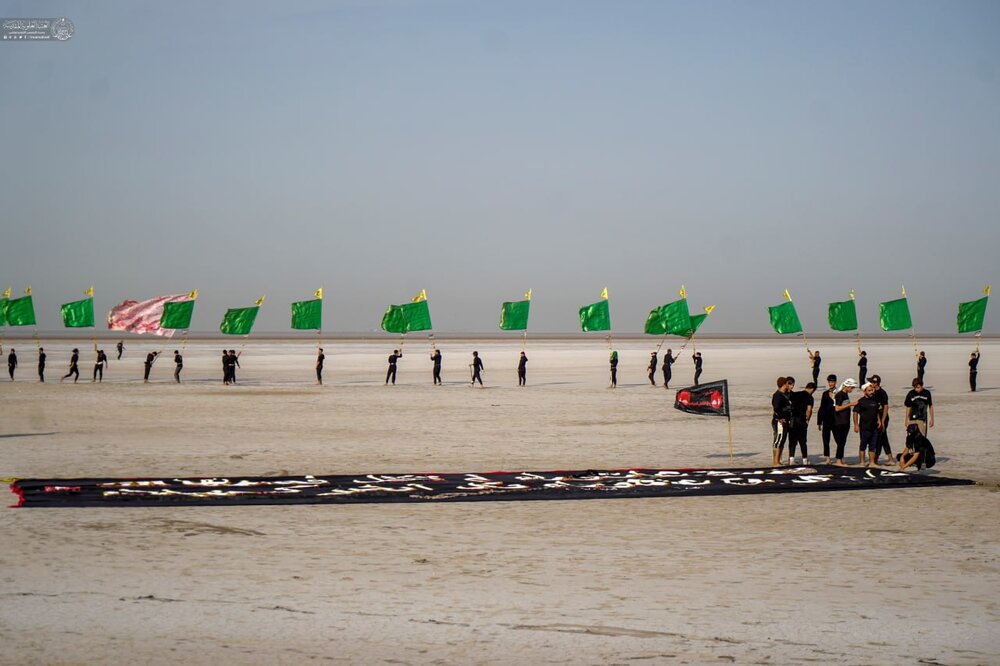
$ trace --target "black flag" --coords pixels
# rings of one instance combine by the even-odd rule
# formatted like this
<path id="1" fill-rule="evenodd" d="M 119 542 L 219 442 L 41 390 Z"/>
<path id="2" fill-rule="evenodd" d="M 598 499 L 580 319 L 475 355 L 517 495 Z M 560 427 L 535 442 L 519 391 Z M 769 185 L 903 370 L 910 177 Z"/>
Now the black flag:
<path id="1" fill-rule="evenodd" d="M 676 394 L 674 405 L 675 409 L 694 414 L 724 416 L 729 417 L 730 411 L 727 379 L 706 383 L 679 389 Z"/>

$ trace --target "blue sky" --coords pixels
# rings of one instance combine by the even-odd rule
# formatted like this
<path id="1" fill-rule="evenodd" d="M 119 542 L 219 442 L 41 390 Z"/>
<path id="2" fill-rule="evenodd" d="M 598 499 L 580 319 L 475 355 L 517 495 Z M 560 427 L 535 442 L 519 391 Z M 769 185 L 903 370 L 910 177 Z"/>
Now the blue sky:
<path id="1" fill-rule="evenodd" d="M 693 307 L 717 303 L 706 333 L 767 332 L 766 308 L 791 290 L 808 333 L 826 332 L 826 303 L 857 291 L 863 327 L 874 328 L 878 302 L 896 297 L 905 282 L 918 331 L 953 332 L 956 305 L 995 280 L 1000 238 L 1000 3 L 983 2 L 397 2 L 0 2 L 2 17 L 69 17 L 77 31 L 67 43 L 0 44 L 0 184 L 4 254 L 0 285 L 34 286 L 41 328 L 59 328 L 58 306 L 94 283 L 101 311 L 122 300 L 200 289 L 195 328 L 214 330 L 224 311 L 268 294 L 257 328 L 278 331 L 288 327 L 288 304 L 325 287 L 325 328 L 335 332 L 376 329 L 385 306 L 427 289 L 436 330 L 495 331 L 500 303 L 533 288 L 532 331 L 578 331 L 576 310 L 609 286 L 615 331 L 639 332 L 649 308 L 671 300 L 684 282 Z"/>

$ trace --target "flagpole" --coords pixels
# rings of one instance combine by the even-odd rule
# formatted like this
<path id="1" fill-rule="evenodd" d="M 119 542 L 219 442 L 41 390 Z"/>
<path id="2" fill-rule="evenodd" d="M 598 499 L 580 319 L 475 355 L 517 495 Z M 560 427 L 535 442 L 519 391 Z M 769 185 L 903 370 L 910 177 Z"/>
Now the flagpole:
<path id="1" fill-rule="evenodd" d="M 730 465 L 734 464 L 733 438 L 731 418 L 727 413 L 728 442 L 729 452 Z M 728 410 L 728 404 L 727 407 Z"/>

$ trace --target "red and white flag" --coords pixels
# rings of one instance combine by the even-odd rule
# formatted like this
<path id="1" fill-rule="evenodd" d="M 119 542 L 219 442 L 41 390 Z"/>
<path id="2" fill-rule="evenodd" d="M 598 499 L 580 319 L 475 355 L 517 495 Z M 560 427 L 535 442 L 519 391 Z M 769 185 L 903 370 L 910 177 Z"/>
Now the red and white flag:
<path id="1" fill-rule="evenodd" d="M 174 334 L 175 329 L 165 329 L 160 327 L 160 322 L 163 312 L 164 303 L 182 301 L 190 299 L 189 294 L 178 294 L 169 296 L 162 296 L 140 302 L 132 300 L 127 300 L 112 308 L 108 315 L 108 328 L 112 330 L 118 330 L 142 334 L 153 334 L 170 337 Z"/>

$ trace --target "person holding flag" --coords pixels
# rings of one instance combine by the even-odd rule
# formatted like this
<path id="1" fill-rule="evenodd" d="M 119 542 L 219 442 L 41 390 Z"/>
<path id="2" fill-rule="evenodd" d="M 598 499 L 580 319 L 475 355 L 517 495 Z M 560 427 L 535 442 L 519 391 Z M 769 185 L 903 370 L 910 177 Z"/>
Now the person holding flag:
<path id="1" fill-rule="evenodd" d="M 317 353 L 317 357 L 315 369 L 316 369 L 317 385 L 323 385 L 322 374 L 324 365 L 325 357 L 324 351 L 322 348 L 318 348 Z"/>
<path id="2" fill-rule="evenodd" d="M 15 350 L 14 348 L 11 348 L 8 357 L 8 370 L 11 381 L 14 381 L 15 372 L 18 362 Z"/>
<path id="3" fill-rule="evenodd" d="M 664 385 L 664 388 L 669 390 L 669 383 L 672 377 L 672 365 L 681 355 L 673 356 L 672 349 L 667 349 L 662 361 L 662 369 Z"/>
<path id="4" fill-rule="evenodd" d="M 104 350 L 96 350 L 95 367 L 94 365 L 92 383 L 99 380 L 101 384 L 103 381 L 103 372 L 108 363 L 108 360 Z"/>
<path id="5" fill-rule="evenodd" d="M 183 367 L 183 357 L 180 352 L 181 351 L 174 349 L 174 355 L 175 369 L 174 374 L 175 382 L 180 384 L 180 375 L 182 371 Z"/>
<path id="6" fill-rule="evenodd" d="M 617 370 L 619 361 L 618 352 L 614 349 L 610 354 L 609 360 L 610 370 L 610 383 L 609 388 L 616 388 L 617 384 Z"/>
<path id="7" fill-rule="evenodd" d="M 74 383 L 77 383 L 79 376 L 78 362 L 79 362 L 79 348 L 73 348 L 68 373 L 61 378 L 61 382 L 70 376 L 74 376 Z"/>
<path id="8" fill-rule="evenodd" d="M 980 359 L 980 352 L 978 349 L 971 354 L 968 364 L 969 368 L 969 378 L 970 392 L 977 392 L 977 382 L 978 366 Z"/>
<path id="9" fill-rule="evenodd" d="M 695 352 L 692 356 L 694 367 L 694 380 L 693 382 L 695 386 L 699 386 L 699 381 L 703 368 L 703 360 L 701 352 Z"/>
<path id="10" fill-rule="evenodd" d="M 40 383 L 44 383 L 44 374 L 47 356 L 43 348 L 39 346 L 38 353 L 38 374 Z"/>
<path id="11" fill-rule="evenodd" d="M 442 385 L 441 372 L 442 355 L 439 349 L 435 348 L 430 357 L 432 364 L 432 381 L 434 385 Z"/>
<path id="12" fill-rule="evenodd" d="M 528 359 L 524 351 L 521 351 L 519 361 L 517 368 L 518 380 L 518 386 L 522 387 L 526 386 L 526 366 Z"/>
<path id="13" fill-rule="evenodd" d="M 395 349 L 392 354 L 388 357 L 388 365 L 385 383 L 387 386 L 391 380 L 394 386 L 396 382 L 397 362 L 403 355 L 399 349 Z"/>
<path id="14" fill-rule="evenodd" d="M 655 380 L 655 376 L 657 368 L 658 359 L 657 352 L 651 352 L 651 357 L 649 363 L 647 367 L 647 375 L 652 387 L 656 387 Z"/>

